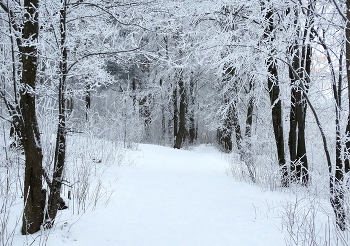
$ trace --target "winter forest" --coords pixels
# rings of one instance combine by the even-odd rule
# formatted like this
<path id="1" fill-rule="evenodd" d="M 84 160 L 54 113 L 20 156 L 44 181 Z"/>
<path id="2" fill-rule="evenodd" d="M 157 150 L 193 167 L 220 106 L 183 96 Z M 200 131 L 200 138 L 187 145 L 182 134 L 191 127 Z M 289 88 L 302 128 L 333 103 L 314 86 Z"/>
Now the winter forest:
<path id="1" fill-rule="evenodd" d="M 241 197 L 236 196 L 234 201 L 243 201 L 248 194 L 253 201 L 232 213 L 232 221 L 237 218 L 236 214 L 253 214 L 255 225 L 259 222 L 267 231 L 263 237 L 275 234 L 281 235 L 282 244 L 272 239 L 266 245 L 346 245 L 350 243 L 350 0 L 52 0 L 0 0 L 0 245 L 91 245 L 79 241 L 79 228 L 94 228 L 85 220 L 92 217 L 95 222 L 104 216 L 128 223 L 132 220 L 153 228 L 154 217 L 142 221 L 144 214 L 137 220 L 125 211 L 132 208 L 134 212 L 148 205 L 152 215 L 158 216 L 167 203 L 144 187 L 166 188 L 173 167 L 178 179 L 166 192 L 164 198 L 173 193 L 173 203 L 182 209 L 184 192 L 190 192 L 194 186 L 179 178 L 186 174 L 194 182 L 202 181 L 201 192 L 213 194 L 201 204 L 192 202 L 199 193 L 188 194 L 186 224 L 191 214 L 201 217 L 214 207 L 231 215 L 231 193 L 241 189 Z M 171 241 L 170 236 L 159 240 L 132 244 L 122 240 L 103 244 L 103 236 L 93 243 L 98 236 L 84 232 L 92 245 L 244 245 L 244 241 L 234 242 L 235 231 L 227 227 L 228 232 L 210 229 L 214 242 L 186 237 L 181 241 Z M 132 198 L 145 196 L 144 204 L 126 203 L 125 194 Z M 169 206 L 168 223 L 175 223 L 177 216 Z M 127 192 L 129 181 L 144 191 L 136 190 Z M 131 240 L 141 239 L 143 234 L 136 230 Z M 241 220 L 228 222 L 236 226 L 245 225 Z M 124 231 L 112 223 L 107 228 Z M 217 219 L 207 217 L 219 224 L 226 218 Z M 164 226 L 162 236 L 171 232 Z M 187 228 L 173 236 L 185 235 Z M 248 239 L 254 234 L 243 230 Z M 158 202 L 148 203 L 153 196 Z M 261 228 L 246 226 L 253 231 Z M 103 235 L 104 228 L 95 233 Z M 200 222 L 191 224 L 196 229 Z M 211 233 L 201 231 L 204 237 Z"/>

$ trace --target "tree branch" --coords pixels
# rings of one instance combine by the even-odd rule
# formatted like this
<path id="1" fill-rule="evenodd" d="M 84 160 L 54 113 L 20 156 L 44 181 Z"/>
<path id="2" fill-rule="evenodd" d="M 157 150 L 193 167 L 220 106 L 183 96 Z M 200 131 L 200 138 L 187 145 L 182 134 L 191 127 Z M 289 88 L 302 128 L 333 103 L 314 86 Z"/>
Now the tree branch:
<path id="1" fill-rule="evenodd" d="M 81 1 L 77 3 L 72 3 L 73 6 L 82 5 L 84 5 L 94 7 L 104 12 L 109 15 L 118 23 L 125 26 L 136 26 L 148 31 L 151 31 L 146 28 L 142 26 L 137 24 L 125 23 L 121 21 L 112 13 L 105 8 L 98 5 L 99 4 L 90 3 L 86 3 Z M 130 5 L 132 5 L 131 3 Z"/>
<path id="2" fill-rule="evenodd" d="M 106 52 L 102 52 L 92 53 L 85 55 L 81 57 L 70 65 L 67 70 L 67 73 L 78 63 L 84 59 L 92 56 L 96 56 L 111 55 L 117 54 L 124 53 L 132 52 L 138 50 L 143 47 L 137 47 L 137 48 L 129 50 Z"/>
<path id="3" fill-rule="evenodd" d="M 15 31 L 21 33 L 20 27 L 14 22 L 14 14 L 12 10 L 7 7 L 9 6 L 5 5 L 1 0 L 0 2 L 0 6 L 9 16 L 9 20 L 10 24 Z M 16 42 L 19 49 L 21 48 L 22 42 L 22 41 L 20 37 L 16 37 Z"/>
<path id="4" fill-rule="evenodd" d="M 345 22 L 348 22 L 349 21 L 346 17 L 342 12 L 340 9 L 340 8 L 335 0 L 333 0 L 333 2 L 338 12 Z"/>
<path id="5" fill-rule="evenodd" d="M 42 174 L 50 190 L 51 192 L 52 190 L 52 183 L 46 171 L 42 168 Z"/>
<path id="6" fill-rule="evenodd" d="M 329 174 L 332 175 L 332 164 L 330 156 L 328 149 L 327 138 L 326 140 L 325 134 L 321 125 L 321 123 L 318 117 L 317 113 L 308 97 L 308 96 L 304 87 L 303 83 L 300 83 L 300 88 L 304 93 L 304 97 L 306 100 L 313 114 L 320 132 L 323 143 L 323 147 L 325 152 L 326 157 L 329 171 Z M 291 62 L 289 63 L 286 62 L 281 59 L 278 60 L 280 60 L 287 64 L 291 70 L 294 76 L 300 80 L 302 80 L 302 79 L 299 75 L 293 68 L 290 64 L 291 64 Z"/>

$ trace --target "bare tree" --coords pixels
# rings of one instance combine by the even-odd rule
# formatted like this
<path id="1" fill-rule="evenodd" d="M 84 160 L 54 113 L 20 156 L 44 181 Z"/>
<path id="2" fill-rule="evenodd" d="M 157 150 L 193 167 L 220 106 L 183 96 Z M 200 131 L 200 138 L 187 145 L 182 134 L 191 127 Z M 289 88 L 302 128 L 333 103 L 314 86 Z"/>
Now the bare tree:
<path id="1" fill-rule="evenodd" d="M 60 59 L 59 68 L 60 74 L 58 88 L 58 127 L 57 131 L 55 152 L 54 163 L 54 167 L 53 172 L 52 181 L 50 185 L 50 194 L 48 200 L 47 218 L 45 218 L 47 227 L 52 227 L 57 214 L 58 209 L 62 208 L 62 204 L 60 200 L 61 189 L 63 177 L 63 172 L 65 163 L 66 155 L 66 135 L 67 131 L 66 126 L 66 99 L 65 92 L 66 94 L 67 69 L 67 60 L 68 54 L 66 42 L 67 30 L 66 32 L 67 14 L 67 0 L 61 0 L 60 19 L 59 27 L 60 35 Z"/>
<path id="2" fill-rule="evenodd" d="M 306 10 L 302 9 L 302 11 L 295 7 L 290 11 L 294 13 L 295 40 L 290 49 L 291 58 L 291 63 L 289 75 L 291 82 L 291 103 L 290 120 L 289 143 L 289 147 L 291 163 L 291 171 L 292 181 L 299 182 L 303 185 L 307 185 L 309 181 L 308 164 L 306 149 L 305 134 L 305 124 L 307 104 L 305 99 L 305 95 L 308 91 L 310 83 L 311 62 L 312 50 L 310 43 L 312 38 L 310 29 L 313 27 L 314 17 L 314 8 L 315 2 L 310 0 Z M 299 15 L 304 13 L 306 20 L 303 29 L 301 27 L 301 23 L 299 23 Z M 298 77 L 294 76 L 297 71 Z M 291 71 L 292 68 L 295 71 Z"/>
<path id="3" fill-rule="evenodd" d="M 38 8 L 39 4 L 39 0 L 24 0 L 23 5 L 24 13 L 22 18 L 23 22 L 18 24 L 12 19 L 15 15 L 10 6 L 2 2 L 0 4 L 2 8 L 11 17 L 10 21 L 12 30 L 21 31 L 21 37 L 17 36 L 16 41 L 20 53 L 21 73 L 20 86 L 19 95 L 20 93 L 19 107 L 12 105 L 7 108 L 16 110 L 16 117 L 12 119 L 21 138 L 21 142 L 23 146 L 25 157 L 24 197 L 24 208 L 21 234 L 31 234 L 39 231 L 44 218 L 45 194 L 42 184 L 42 161 L 43 157 L 38 124 L 36 114 L 36 84 L 38 65 L 38 55 L 37 42 L 39 31 L 39 22 L 38 24 L 39 15 Z"/>
<path id="4" fill-rule="evenodd" d="M 274 49 L 272 49 L 267 60 L 268 72 L 268 78 L 267 78 L 270 100 L 272 108 L 271 109 L 272 119 L 274 134 L 277 151 L 278 162 L 281 169 L 281 183 L 283 187 L 289 186 L 289 176 L 285 158 L 284 137 L 283 131 L 282 110 L 282 105 L 280 95 L 280 90 L 279 79 L 278 75 L 277 62 L 273 55 L 277 51 Z M 274 19 L 274 12 L 272 7 L 268 7 L 265 11 L 266 11 L 265 20 L 267 21 L 266 28 L 264 33 L 264 37 L 268 45 L 273 43 L 275 38 L 274 35 L 275 28 Z M 265 8 L 265 6 L 262 7 Z"/>

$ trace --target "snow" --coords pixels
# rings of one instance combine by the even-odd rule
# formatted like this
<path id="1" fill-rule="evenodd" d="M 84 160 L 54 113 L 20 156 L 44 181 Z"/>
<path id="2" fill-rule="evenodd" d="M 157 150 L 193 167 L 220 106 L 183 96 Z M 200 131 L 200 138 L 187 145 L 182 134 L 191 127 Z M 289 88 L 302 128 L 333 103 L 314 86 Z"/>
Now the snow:
<path id="1" fill-rule="evenodd" d="M 122 165 L 107 164 L 103 162 L 99 164 L 104 171 L 101 180 L 105 189 L 111 191 L 108 198 L 97 202 L 96 207 L 90 204 L 85 213 L 72 214 L 72 200 L 68 201 L 70 208 L 61 212 L 55 227 L 49 231 L 27 236 L 21 236 L 18 227 L 14 239 L 14 245 L 42 245 L 57 246 L 67 245 L 102 246 L 118 245 L 123 246 L 189 246 L 238 245 L 242 246 L 285 245 L 285 234 L 281 227 L 281 205 L 288 197 L 286 193 L 263 191 L 257 186 L 236 181 L 225 173 L 228 163 L 228 156 L 219 152 L 212 146 L 201 145 L 190 150 L 179 150 L 160 146 L 140 144 L 137 150 L 130 151 Z"/>

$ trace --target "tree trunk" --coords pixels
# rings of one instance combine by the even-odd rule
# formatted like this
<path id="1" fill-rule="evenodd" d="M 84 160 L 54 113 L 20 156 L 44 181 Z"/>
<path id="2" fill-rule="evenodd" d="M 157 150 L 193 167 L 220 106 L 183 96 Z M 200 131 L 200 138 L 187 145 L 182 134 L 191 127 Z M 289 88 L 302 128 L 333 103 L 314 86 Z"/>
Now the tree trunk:
<path id="1" fill-rule="evenodd" d="M 235 99 L 232 103 L 229 97 L 233 96 L 226 93 L 225 92 L 223 100 L 227 108 L 224 113 L 222 126 L 217 129 L 217 140 L 219 144 L 220 148 L 223 152 L 230 153 L 233 147 L 232 138 L 232 132 L 234 127 L 236 134 L 240 134 L 240 129 L 236 107 Z M 225 84 L 231 80 L 235 73 L 235 68 L 229 67 L 224 71 L 223 76 L 222 83 Z M 237 142 L 237 146 L 241 144 Z"/>
<path id="2" fill-rule="evenodd" d="M 346 15 L 347 19 L 345 31 L 346 38 L 345 42 L 346 48 L 346 68 L 349 68 L 350 66 L 350 0 L 346 0 Z M 350 84 L 350 70 L 346 69 L 347 72 L 347 82 L 348 86 L 347 88 L 349 104 L 348 109 L 348 116 L 346 130 L 346 136 L 350 135 Z M 345 173 L 350 172 L 350 159 L 349 157 L 345 159 L 345 166 L 344 171 L 347 172 Z M 349 155 L 350 147 L 350 140 L 346 141 L 346 151 Z"/>
<path id="3" fill-rule="evenodd" d="M 291 102 L 290 123 L 289 144 L 291 164 L 291 178 L 293 182 L 299 182 L 303 185 L 307 185 L 309 181 L 308 166 L 305 138 L 305 124 L 307 104 L 305 98 L 304 93 L 307 93 L 310 81 L 311 59 L 311 46 L 304 44 L 308 34 L 305 30 L 303 40 L 305 41 L 301 49 L 296 39 L 295 44 L 291 49 L 292 58 L 292 63 L 289 69 L 289 74 L 292 86 L 291 91 Z"/>
<path id="4" fill-rule="evenodd" d="M 177 82 L 174 86 L 173 93 L 173 136 L 175 140 L 176 138 L 176 137 L 178 134 L 179 112 L 178 105 L 178 87 Z"/>
<path id="5" fill-rule="evenodd" d="M 195 116 L 195 93 L 194 95 L 195 79 L 193 78 L 191 78 L 189 92 L 189 98 L 190 98 L 189 102 L 190 106 L 189 115 L 189 143 L 192 144 L 194 143 L 197 137 L 196 131 Z"/>
<path id="6" fill-rule="evenodd" d="M 196 126 L 195 122 L 194 109 L 191 109 L 191 110 L 189 114 L 189 143 L 192 144 L 196 141 L 197 136 L 196 133 Z"/>
<path id="7" fill-rule="evenodd" d="M 302 55 L 301 64 L 304 69 L 303 77 L 303 81 L 306 81 L 303 85 L 302 92 L 301 111 L 302 117 L 298 117 L 299 122 L 298 124 L 299 128 L 298 145 L 297 155 L 301 162 L 301 169 L 300 171 L 301 183 L 306 186 L 309 182 L 308 162 L 307 158 L 306 145 L 305 135 L 306 117 L 307 103 L 305 98 L 305 94 L 308 93 L 309 88 L 310 84 L 311 64 L 312 52 L 311 45 L 306 43 L 310 36 L 309 30 L 313 23 L 313 18 L 311 13 L 307 13 L 310 20 L 306 21 L 303 37 Z M 312 5 L 309 5 L 308 11 L 311 12 Z"/>
<path id="8" fill-rule="evenodd" d="M 241 151 L 243 151 L 243 159 L 245 162 L 248 169 L 249 175 L 254 184 L 255 182 L 256 184 L 256 176 L 255 169 L 253 161 L 252 148 L 251 134 L 252 128 L 253 118 L 254 102 L 254 98 L 252 95 L 249 99 L 247 113 L 246 123 L 245 140 L 245 148 Z M 252 82 L 250 82 L 250 89 L 252 89 Z"/>
<path id="9" fill-rule="evenodd" d="M 285 157 L 284 140 L 283 128 L 282 113 L 282 105 L 280 97 L 280 90 L 278 74 L 276 62 L 272 56 L 273 55 L 269 55 L 267 62 L 269 75 L 267 80 L 270 99 L 271 105 L 272 106 L 271 110 L 273 127 L 275 140 L 277 151 L 278 162 L 281 170 L 281 183 L 282 187 L 289 187 L 289 178 L 288 169 L 286 165 Z M 274 29 L 273 14 L 272 10 L 269 10 L 265 17 L 268 22 L 268 26 L 265 30 L 264 37 L 270 42 L 274 42 L 274 37 L 272 33 Z"/>
<path id="10" fill-rule="evenodd" d="M 179 109 L 179 126 L 175 140 L 174 148 L 180 149 L 182 146 L 185 139 L 187 133 L 186 128 L 186 116 L 187 106 L 186 108 L 187 102 L 187 97 L 184 83 L 183 79 L 182 74 L 183 71 L 180 71 L 179 81 L 178 83 L 180 96 Z"/>
<path id="11" fill-rule="evenodd" d="M 238 113 L 237 108 L 237 102 L 235 101 L 229 106 L 231 107 L 230 109 L 232 116 L 230 123 L 229 123 L 231 128 L 233 127 L 235 133 L 236 145 L 239 152 L 241 155 L 242 147 L 242 142 L 243 140 L 241 131 L 241 127 L 239 121 Z"/>
<path id="12" fill-rule="evenodd" d="M 165 110 L 165 106 L 162 102 L 161 106 L 161 122 L 162 136 L 161 136 L 163 140 L 163 144 L 165 145 L 166 141 L 166 125 Z M 163 85 L 163 81 L 161 78 L 160 80 L 160 85 L 161 89 Z M 163 103 L 164 99 L 163 101 L 164 97 L 162 92 L 161 97 Z"/>
<path id="13" fill-rule="evenodd" d="M 59 96 L 58 98 L 59 106 L 58 127 L 56 139 L 56 143 L 54 163 L 54 168 L 52 182 L 50 189 L 50 195 L 48 201 L 48 208 L 46 221 L 46 225 L 49 229 L 53 226 L 57 213 L 58 209 L 62 206 L 60 197 L 61 191 L 62 181 L 62 177 L 65 163 L 66 151 L 66 100 L 65 93 L 66 89 L 67 67 L 67 59 L 66 34 L 66 0 L 61 1 L 62 6 L 60 12 L 60 23 L 61 45 L 60 77 L 58 91 Z"/>
<path id="14" fill-rule="evenodd" d="M 296 182 L 296 178 L 297 176 L 295 172 L 296 172 L 296 167 L 295 162 L 297 158 L 296 158 L 297 138 L 297 131 L 296 110 L 296 99 L 295 90 L 292 89 L 290 115 L 290 121 L 289 138 L 288 143 L 291 163 L 290 168 L 292 182 Z"/>
<path id="15" fill-rule="evenodd" d="M 289 178 L 288 169 L 286 165 L 285 157 L 284 142 L 283 126 L 282 115 L 282 105 L 281 101 L 279 97 L 280 93 L 280 90 L 278 82 L 278 77 L 277 70 L 274 64 L 270 60 L 268 70 L 271 76 L 268 79 L 268 86 L 270 98 L 271 106 L 272 106 L 271 110 L 273 127 L 275 140 L 277 151 L 278 162 L 281 169 L 281 183 L 282 187 L 289 187 Z"/>
<path id="16" fill-rule="evenodd" d="M 340 148 L 340 139 L 339 114 L 339 107 L 336 111 L 337 115 L 336 122 L 337 141 L 336 148 L 339 148 L 336 150 L 337 154 L 336 159 L 335 176 L 333 177 L 331 172 L 330 185 L 330 192 L 331 194 L 330 201 L 334 211 L 336 219 L 336 222 L 340 230 L 344 231 L 346 228 L 346 214 L 344 208 L 344 189 L 343 185 L 344 177 L 344 172 L 349 172 L 350 168 L 349 157 L 345 157 L 344 167 L 340 156 L 337 156 L 341 153 Z M 347 20 L 345 30 L 345 45 L 346 67 L 348 87 L 347 88 L 349 104 L 348 113 L 348 120 L 346 128 L 346 136 L 349 136 L 350 132 L 350 70 L 348 69 L 350 65 L 350 4 L 350 0 L 346 0 L 346 16 Z M 340 99 L 341 91 L 341 75 L 339 81 L 338 93 L 334 92 L 336 101 L 339 105 L 340 108 L 341 98 Z M 350 141 L 346 141 L 345 145 L 346 149 L 345 152 L 349 152 L 350 146 Z"/>
<path id="17" fill-rule="evenodd" d="M 309 181 L 308 166 L 307 155 L 306 150 L 305 129 L 306 104 L 301 107 L 302 111 L 301 112 L 302 116 L 298 117 L 298 115 L 297 114 L 298 124 L 298 134 L 297 153 L 297 157 L 299 162 L 300 160 L 300 165 L 298 162 L 297 169 L 298 180 L 299 178 L 302 185 L 307 185 Z M 304 100 L 303 103 L 304 105 Z"/>
<path id="18" fill-rule="evenodd" d="M 336 171 L 337 178 L 334 178 L 332 171 L 332 165 L 327 143 L 326 137 L 322 127 L 315 110 L 309 100 L 306 94 L 305 98 L 314 116 L 322 138 L 323 144 L 324 149 L 328 166 L 329 175 L 330 179 L 329 178 L 330 192 L 330 201 L 336 216 L 336 222 L 339 228 L 343 231 L 346 229 L 346 221 L 345 223 L 346 214 L 344 208 L 344 192 L 342 184 L 343 180 L 343 171 Z M 340 170 L 342 169 L 337 169 Z"/>
<path id="19" fill-rule="evenodd" d="M 343 185 L 344 177 L 343 160 L 341 150 L 343 148 L 341 144 L 340 125 L 340 116 L 342 88 L 342 76 L 343 67 L 342 63 L 343 55 L 342 50 L 339 57 L 339 74 L 338 83 L 337 85 L 335 72 L 330 53 L 324 39 L 313 29 L 313 33 L 317 36 L 326 53 L 327 61 L 330 69 L 332 84 L 333 95 L 335 100 L 335 111 L 336 117 L 335 121 L 336 129 L 336 156 L 335 175 L 333 175 L 333 169 L 328 148 L 326 142 L 326 138 L 319 121 L 316 113 L 309 100 L 306 94 L 305 98 L 310 108 L 314 115 L 322 137 L 327 161 L 329 174 L 330 200 L 333 210 L 335 214 L 337 224 L 339 229 L 344 231 L 346 228 L 346 214 L 344 208 L 344 189 Z M 346 46 L 346 59 L 347 67 L 350 63 L 350 46 Z M 350 26 L 348 22 L 345 32 L 346 37 L 348 41 L 350 37 L 350 32 L 348 32 Z M 347 71 L 348 83 L 349 81 L 349 71 Z M 350 1 L 348 1 L 347 7 L 350 8 Z M 345 162 L 346 164 L 346 157 Z"/>
<path id="20" fill-rule="evenodd" d="M 304 185 L 307 185 L 308 181 L 308 166 L 306 153 L 305 138 L 305 125 L 306 107 L 305 100 L 303 97 L 303 92 L 299 89 L 292 87 L 291 109 L 290 120 L 290 128 L 289 141 L 291 165 L 292 182 L 300 182 Z"/>
<path id="21" fill-rule="evenodd" d="M 152 123 L 152 116 L 150 106 L 152 97 L 151 93 L 147 96 L 142 97 L 144 98 L 138 99 L 139 109 L 139 114 L 142 118 L 144 123 L 144 139 L 147 143 L 147 141 L 151 141 L 151 131 L 150 127 Z"/>
<path id="22" fill-rule="evenodd" d="M 35 92 L 35 88 L 37 72 L 37 62 L 38 64 L 36 42 L 39 30 L 38 25 L 38 0 L 24 0 L 24 7 L 26 12 L 24 16 L 25 20 L 22 31 L 22 37 L 25 41 L 30 40 L 27 45 L 19 47 L 21 52 L 22 66 L 23 64 L 21 84 L 22 83 L 20 106 L 24 125 L 24 131 L 22 135 L 23 139 L 22 141 L 25 155 L 24 200 L 24 207 L 22 229 L 22 234 L 31 234 L 39 231 L 44 217 L 44 202 L 45 197 L 42 188 L 42 151 L 40 137 L 36 115 Z"/>
<path id="23" fill-rule="evenodd" d="M 86 116 L 86 120 L 88 120 L 88 113 L 91 107 L 91 90 L 90 85 L 88 85 L 86 86 L 85 99 L 85 107 L 86 113 L 85 111 Z"/>
<path id="24" fill-rule="evenodd" d="M 234 110 L 235 110 L 234 106 L 225 99 L 226 100 L 224 101 L 229 103 L 224 116 L 223 125 L 219 128 L 217 130 L 217 140 L 220 146 L 221 151 L 228 153 L 232 151 L 233 146 L 232 141 L 232 130 L 233 118 Z"/>

